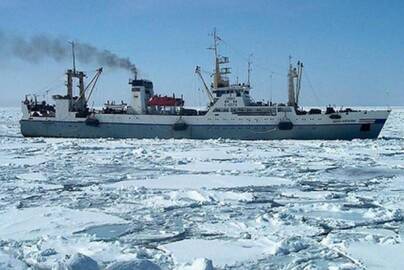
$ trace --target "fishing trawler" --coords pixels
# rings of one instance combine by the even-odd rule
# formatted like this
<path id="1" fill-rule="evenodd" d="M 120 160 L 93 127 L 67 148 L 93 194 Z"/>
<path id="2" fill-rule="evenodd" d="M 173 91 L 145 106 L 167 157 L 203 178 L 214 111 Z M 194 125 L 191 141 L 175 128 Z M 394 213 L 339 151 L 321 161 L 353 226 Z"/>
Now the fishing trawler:
<path id="1" fill-rule="evenodd" d="M 205 111 L 186 107 L 182 97 L 157 95 L 154 91 L 152 81 L 138 78 L 134 69 L 134 78 L 129 81 L 131 92 L 131 103 L 122 103 L 107 102 L 101 110 L 89 109 L 88 102 L 103 68 L 98 69 L 94 76 L 86 86 L 84 81 L 85 73 L 76 70 L 75 65 L 66 72 L 67 82 L 67 95 L 53 95 L 54 105 L 47 104 L 27 97 L 22 103 L 21 133 L 27 137 L 109 138 L 163 138 L 213 139 L 220 138 L 251 140 L 298 139 L 312 140 L 317 139 L 327 140 L 373 139 L 378 137 L 389 115 L 390 110 L 364 110 L 344 109 L 338 110 L 329 106 L 325 110 L 317 109 L 303 110 L 299 105 L 299 97 L 304 64 L 300 62 L 295 66 L 290 63 L 288 73 L 288 103 L 255 102 L 250 94 L 252 89 L 249 82 L 232 84 L 227 76 L 230 72 L 228 57 L 224 57 L 219 54 L 219 44 L 221 40 L 215 31 L 213 35 L 214 68 L 213 81 L 210 86 L 206 83 L 198 66 L 195 71 L 201 80 L 209 102 Z M 78 94 L 74 95 L 73 80 L 78 80 Z"/>

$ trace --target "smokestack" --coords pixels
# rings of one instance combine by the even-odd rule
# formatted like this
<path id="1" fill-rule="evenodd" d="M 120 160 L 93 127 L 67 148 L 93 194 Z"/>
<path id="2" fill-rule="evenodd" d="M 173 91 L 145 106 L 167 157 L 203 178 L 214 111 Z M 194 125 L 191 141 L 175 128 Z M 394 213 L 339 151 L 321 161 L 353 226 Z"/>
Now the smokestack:
<path id="1" fill-rule="evenodd" d="M 67 77 L 67 82 L 66 87 L 67 85 L 67 96 L 70 98 L 74 97 L 73 96 L 73 71 L 70 69 L 68 69 L 66 73 Z"/>
<path id="2" fill-rule="evenodd" d="M 84 72 L 80 71 L 78 74 L 79 80 L 79 98 L 81 99 L 85 99 L 84 93 L 85 93 L 84 79 L 85 75 Z"/>

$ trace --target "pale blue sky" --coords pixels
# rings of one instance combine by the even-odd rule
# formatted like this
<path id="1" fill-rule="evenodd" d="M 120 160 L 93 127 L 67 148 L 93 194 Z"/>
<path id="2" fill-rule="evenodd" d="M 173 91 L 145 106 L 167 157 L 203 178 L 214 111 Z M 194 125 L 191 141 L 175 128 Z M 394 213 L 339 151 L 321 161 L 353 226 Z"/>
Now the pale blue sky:
<path id="1" fill-rule="evenodd" d="M 164 94 L 175 93 L 184 94 L 187 105 L 203 105 L 207 102 L 204 93 L 197 90 L 203 86 L 194 74 L 195 65 L 201 65 L 203 69 L 209 71 L 213 68 L 211 52 L 205 49 L 211 44 L 210 33 L 215 26 L 225 42 L 221 49 L 222 54 L 230 57 L 234 80 L 238 76 L 240 81 L 246 79 L 247 57 L 253 52 L 252 94 L 257 100 L 269 99 L 271 84 L 270 75 L 273 71 L 272 94 L 274 101 L 286 101 L 286 76 L 289 54 L 305 63 L 305 71 L 302 88 L 302 105 L 404 105 L 404 29 L 403 25 L 404 1 L 351 0 L 261 1 L 211 1 L 159 0 L 137 1 L 64 1 L 36 0 L 28 1 L 0 0 L 0 30 L 7 34 L 12 34 L 28 38 L 39 33 L 67 40 L 76 40 L 89 43 L 102 49 L 108 49 L 122 56 L 130 58 L 140 69 L 142 76 L 154 81 L 156 90 Z M 63 73 L 70 64 L 69 59 L 58 63 L 46 58 L 36 64 L 28 63 L 15 59 L 0 49 L 1 106 L 17 106 L 25 93 L 43 91 L 53 85 L 64 92 Z M 105 68 L 94 97 L 97 105 L 108 99 L 129 100 L 128 72 L 118 70 L 112 70 Z M 91 73 L 98 64 L 84 65 L 79 63 L 79 67 Z"/>

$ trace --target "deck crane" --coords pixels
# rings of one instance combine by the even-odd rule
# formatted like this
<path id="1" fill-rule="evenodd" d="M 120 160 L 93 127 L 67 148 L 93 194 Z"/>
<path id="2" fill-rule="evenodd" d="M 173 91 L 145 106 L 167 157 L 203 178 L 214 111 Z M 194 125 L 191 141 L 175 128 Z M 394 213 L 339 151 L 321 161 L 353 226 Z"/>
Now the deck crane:
<path id="1" fill-rule="evenodd" d="M 85 93 L 90 86 L 91 84 L 91 88 L 89 94 L 87 98 L 87 102 L 89 100 L 97 83 L 98 80 L 103 70 L 103 68 L 101 67 L 96 70 L 96 73 L 90 82 L 87 86 L 85 90 Z"/>
<path id="2" fill-rule="evenodd" d="M 84 84 L 81 84 L 81 86 L 79 86 L 83 88 L 83 92 L 82 90 L 80 96 L 77 100 L 79 100 L 84 99 L 87 103 L 90 98 L 92 94 L 98 80 L 103 70 L 103 68 L 101 67 L 96 70 L 96 74 L 94 76 L 85 88 L 84 89 Z M 87 99 L 85 96 L 86 93 L 91 86 Z"/>
<path id="3" fill-rule="evenodd" d="M 211 104 L 214 102 L 214 98 L 205 81 L 203 78 L 202 73 L 201 75 L 201 70 L 200 66 L 196 66 L 195 73 L 198 75 L 202 82 L 204 86 L 205 92 L 207 93 L 209 100 Z"/>

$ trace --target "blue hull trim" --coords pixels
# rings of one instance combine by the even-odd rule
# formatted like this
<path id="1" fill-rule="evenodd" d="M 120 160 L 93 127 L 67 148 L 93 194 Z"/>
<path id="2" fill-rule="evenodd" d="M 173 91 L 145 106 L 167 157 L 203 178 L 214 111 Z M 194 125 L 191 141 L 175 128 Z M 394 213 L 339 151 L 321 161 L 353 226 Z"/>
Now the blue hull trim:
<path id="1" fill-rule="evenodd" d="M 190 125 L 184 130 L 174 130 L 172 125 L 162 124 L 135 124 L 113 123 L 101 123 L 97 126 L 91 126 L 87 125 L 83 122 L 25 120 L 20 120 L 21 132 L 25 137 L 55 137 L 78 138 L 159 138 L 165 139 L 172 138 L 205 139 L 227 138 L 231 139 L 254 140 L 291 139 L 314 140 L 349 140 L 358 138 L 361 139 L 376 139 L 384 125 L 385 119 L 377 119 L 373 125 L 372 123 L 369 130 L 365 131 L 361 131 L 361 124 L 351 124 L 353 123 L 341 124 L 307 125 L 296 125 L 290 130 L 279 130 L 276 125 Z"/>

